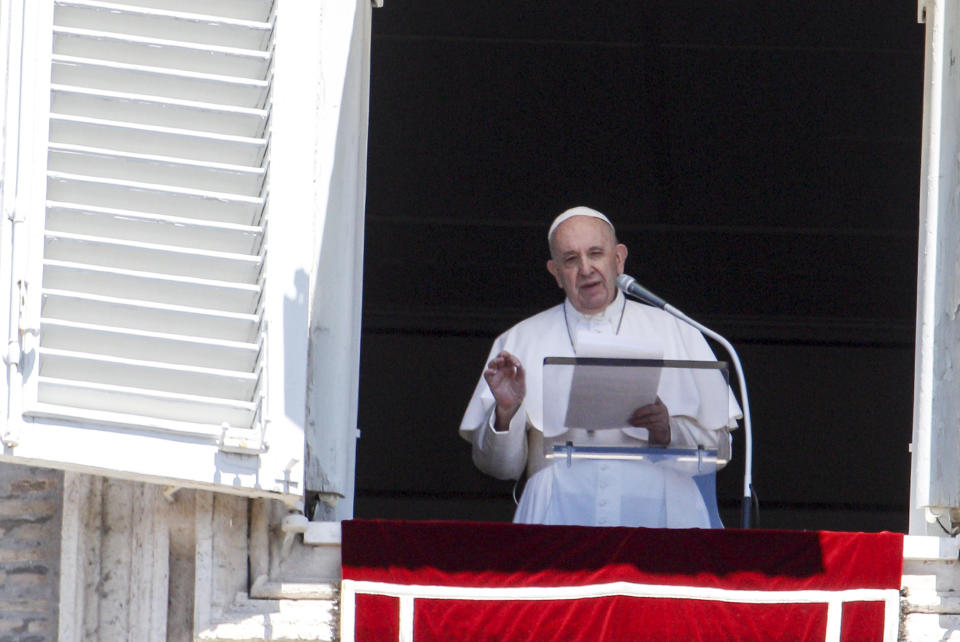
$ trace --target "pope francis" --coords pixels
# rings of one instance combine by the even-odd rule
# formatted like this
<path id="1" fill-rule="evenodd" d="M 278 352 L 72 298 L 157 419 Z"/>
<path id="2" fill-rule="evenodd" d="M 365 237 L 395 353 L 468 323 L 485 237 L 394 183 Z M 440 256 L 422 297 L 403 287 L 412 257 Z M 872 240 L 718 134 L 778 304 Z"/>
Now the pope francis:
<path id="1" fill-rule="evenodd" d="M 700 332 L 659 309 L 625 299 L 616 286 L 616 277 L 623 272 L 628 249 L 617 241 L 613 225 L 605 215 L 587 207 L 575 207 L 556 217 L 548 231 L 550 258 L 545 266 L 565 295 L 565 302 L 518 323 L 495 340 L 487 363 L 460 425 L 460 435 L 472 444 L 473 462 L 484 472 L 500 479 L 519 479 L 525 472 L 528 479 L 515 514 L 515 522 L 598 526 L 709 527 L 712 523 L 702 495 L 690 477 L 649 462 L 621 460 L 578 460 L 571 466 L 543 455 L 556 441 L 614 447 L 679 445 L 717 449 L 723 458 L 729 458 L 730 442 L 728 431 L 736 427 L 740 412 L 731 392 L 724 416 L 701 412 L 696 383 L 680 375 L 663 377 L 656 401 L 635 409 L 623 429 L 590 431 L 575 429 L 557 434 L 543 426 L 543 361 L 545 357 L 575 357 L 590 335 L 613 335 L 617 340 L 655 346 L 664 360 L 714 361 L 715 357 Z"/>

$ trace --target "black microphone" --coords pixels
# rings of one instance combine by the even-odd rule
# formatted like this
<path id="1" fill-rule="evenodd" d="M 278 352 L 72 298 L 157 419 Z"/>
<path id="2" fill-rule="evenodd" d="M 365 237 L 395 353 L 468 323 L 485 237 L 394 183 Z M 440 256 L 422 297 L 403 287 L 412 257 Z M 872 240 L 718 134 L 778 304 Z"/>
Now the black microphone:
<path id="1" fill-rule="evenodd" d="M 658 308 L 665 309 L 667 305 L 666 301 L 648 290 L 641 285 L 632 277 L 626 274 L 620 274 L 616 280 L 616 284 L 624 293 L 635 297 L 643 302 Z"/>

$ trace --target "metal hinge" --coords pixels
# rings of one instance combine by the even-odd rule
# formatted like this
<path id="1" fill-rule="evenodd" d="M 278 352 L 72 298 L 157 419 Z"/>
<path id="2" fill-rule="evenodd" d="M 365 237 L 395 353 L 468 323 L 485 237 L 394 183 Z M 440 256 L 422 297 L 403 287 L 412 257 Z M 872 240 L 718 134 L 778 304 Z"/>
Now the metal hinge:
<path id="1" fill-rule="evenodd" d="M 6 351 L 2 358 L 8 369 L 14 367 L 22 374 L 24 366 L 24 359 L 27 352 L 24 346 L 24 336 L 29 335 L 40 336 L 40 327 L 28 326 L 25 321 L 28 284 L 27 280 L 19 279 L 17 283 L 17 338 L 11 336 L 8 340 Z M 19 422 L 12 422 L 8 416 L 7 426 L 0 436 L 0 440 L 5 448 L 12 449 L 19 445 Z M 10 219 L 18 222 L 15 216 Z"/>
<path id="2" fill-rule="evenodd" d="M 28 283 L 24 280 L 18 280 L 17 283 L 18 290 L 17 295 L 17 323 L 18 335 L 16 339 L 11 338 L 8 342 L 6 354 L 2 357 L 7 366 L 15 365 L 20 369 L 25 352 L 23 346 L 23 339 L 25 335 L 30 335 L 39 336 L 40 332 L 39 327 L 28 326 L 24 323 Z"/>

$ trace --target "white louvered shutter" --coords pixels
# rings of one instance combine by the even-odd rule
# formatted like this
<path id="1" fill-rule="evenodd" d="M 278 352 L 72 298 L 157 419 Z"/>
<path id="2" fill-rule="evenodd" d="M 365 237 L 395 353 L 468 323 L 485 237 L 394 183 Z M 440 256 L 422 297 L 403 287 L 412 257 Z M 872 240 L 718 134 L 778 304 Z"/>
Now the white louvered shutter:
<path id="1" fill-rule="evenodd" d="M 211 17 L 182 13 L 174 0 L 120 4 L 57 0 L 55 4 L 40 328 L 39 373 L 34 414 L 107 417 L 126 423 L 143 421 L 169 429 L 195 429 L 191 424 L 223 424 L 254 431 L 261 402 L 263 311 L 260 304 L 263 281 L 269 78 L 272 29 L 269 2 L 262 2 L 259 15 L 235 16 L 224 2 L 191 2 L 191 10 Z M 253 3 L 237 3 L 249 13 Z"/>
<path id="2" fill-rule="evenodd" d="M 118 456 L 130 476 L 194 484 L 223 484 L 240 493 L 302 493 L 304 394 L 289 394 L 289 387 L 305 386 L 307 344 L 306 267 L 310 243 L 295 243 L 297 234 L 309 236 L 309 207 L 303 212 L 271 212 L 271 124 L 276 20 L 274 0 L 28 0 L 25 11 L 24 111 L 30 112 L 31 90 L 36 103 L 35 113 L 22 113 L 14 246 L 25 256 L 10 259 L 11 282 L 21 297 L 19 323 L 21 389 L 12 391 L 4 437 L 8 454 L 100 471 L 116 470 Z"/>

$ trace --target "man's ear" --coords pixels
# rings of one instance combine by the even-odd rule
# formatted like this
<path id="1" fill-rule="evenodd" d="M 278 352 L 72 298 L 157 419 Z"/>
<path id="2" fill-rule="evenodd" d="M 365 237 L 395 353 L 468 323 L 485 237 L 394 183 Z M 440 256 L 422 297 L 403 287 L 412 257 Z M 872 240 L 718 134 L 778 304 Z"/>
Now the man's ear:
<path id="1" fill-rule="evenodd" d="M 617 261 L 618 273 L 623 273 L 625 265 L 625 261 L 628 254 L 628 250 L 626 246 L 622 243 L 618 243 L 616 247 L 616 255 Z"/>
<path id="2" fill-rule="evenodd" d="M 555 279 L 559 288 L 563 289 L 563 285 L 560 279 L 558 270 L 556 265 L 552 259 L 551 259 L 546 262 L 546 267 L 548 271 Z"/>

